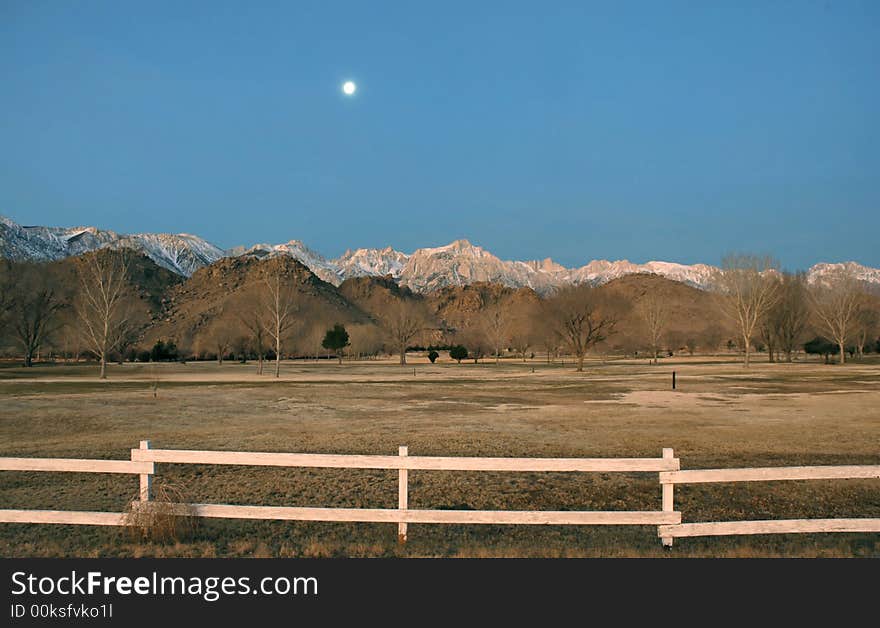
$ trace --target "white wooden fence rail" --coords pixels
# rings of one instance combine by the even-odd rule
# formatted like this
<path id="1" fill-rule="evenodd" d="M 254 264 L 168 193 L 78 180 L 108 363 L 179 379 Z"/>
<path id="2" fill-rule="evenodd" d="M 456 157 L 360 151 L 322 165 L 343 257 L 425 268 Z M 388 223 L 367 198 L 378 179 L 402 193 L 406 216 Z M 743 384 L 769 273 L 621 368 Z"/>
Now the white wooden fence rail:
<path id="1" fill-rule="evenodd" d="M 133 474 L 150 477 L 155 473 L 155 466 L 153 462 L 118 460 L 48 458 L 20 458 L 6 457 L 0 459 L 0 470 L 7 471 L 75 472 L 84 473 L 112 473 Z M 84 511 L 71 511 L 0 509 L 0 523 L 38 523 L 115 526 L 125 525 L 124 513 Z"/>
<path id="2" fill-rule="evenodd" d="M 680 464 L 678 459 L 672 458 L 506 458 L 408 456 L 402 452 L 398 456 L 278 453 L 153 449 L 131 449 L 132 460 L 142 462 L 294 467 L 312 467 L 362 469 L 472 471 L 576 472 L 657 472 L 678 470 Z"/>
<path id="3" fill-rule="evenodd" d="M 407 447 L 400 447 L 397 455 L 354 455 L 152 449 L 148 441 L 141 441 L 139 448 L 131 450 L 131 460 L 99 460 L 44 458 L 0 458 L 0 471 L 28 471 L 118 473 L 139 475 L 141 501 L 133 503 L 135 508 L 147 507 L 152 498 L 151 485 L 156 463 L 241 465 L 315 468 L 381 469 L 398 470 L 398 509 L 289 507 L 213 504 L 175 504 L 181 515 L 215 518 L 306 521 L 397 523 L 399 541 L 406 542 L 409 524 L 619 525 L 656 525 L 664 546 L 671 546 L 675 537 L 753 534 L 836 532 L 880 532 L 880 519 L 823 519 L 682 523 L 682 514 L 674 509 L 674 488 L 676 484 L 767 481 L 880 478 L 880 465 L 747 468 L 739 469 L 680 470 L 680 462 L 671 449 L 665 448 L 660 458 L 506 458 L 409 456 Z M 661 489 L 661 511 L 547 511 L 443 510 L 410 509 L 408 499 L 408 470 L 539 472 L 658 472 Z M 120 526 L 129 525 L 124 513 L 83 511 L 0 509 L 0 522 Z"/>
<path id="4" fill-rule="evenodd" d="M 880 478 L 880 465 L 810 466 L 693 470 L 660 472 L 659 476 L 664 492 L 664 510 L 668 492 L 669 508 L 672 509 L 674 488 L 676 484 L 809 480 L 873 479 Z M 865 532 L 880 532 L 880 518 L 838 518 L 834 519 L 802 519 L 711 522 L 660 525 L 657 531 L 665 547 L 671 546 L 675 537 L 802 533 Z"/>
<path id="5" fill-rule="evenodd" d="M 351 455 L 152 449 L 147 441 L 142 441 L 140 448 L 131 450 L 132 461 L 155 463 L 210 464 L 261 466 L 384 469 L 398 471 L 398 509 L 273 507 L 234 505 L 195 504 L 181 505 L 181 511 L 201 517 L 349 522 L 397 522 L 399 542 L 406 542 L 409 523 L 456 524 L 579 525 L 656 525 L 681 523 L 681 513 L 670 511 L 476 511 L 410 509 L 408 502 L 408 470 L 543 472 L 658 472 L 680 470 L 680 461 L 674 458 L 671 450 L 665 450 L 661 458 L 502 458 L 409 456 L 407 447 L 400 447 L 397 456 L 381 455 Z"/>

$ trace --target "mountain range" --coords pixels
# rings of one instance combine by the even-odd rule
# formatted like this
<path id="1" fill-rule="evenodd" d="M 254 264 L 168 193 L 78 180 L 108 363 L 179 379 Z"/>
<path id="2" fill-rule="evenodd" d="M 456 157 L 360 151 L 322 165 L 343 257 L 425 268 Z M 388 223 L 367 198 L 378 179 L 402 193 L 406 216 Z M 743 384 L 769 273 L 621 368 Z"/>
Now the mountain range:
<path id="1" fill-rule="evenodd" d="M 462 286 L 480 282 L 491 282 L 514 288 L 529 287 L 542 295 L 562 285 L 588 283 L 596 286 L 629 274 L 654 274 L 699 288 L 706 288 L 715 269 L 705 264 L 688 265 L 659 261 L 637 264 L 624 260 L 594 260 L 581 267 L 567 268 L 550 260 L 514 261 L 503 260 L 481 247 L 462 239 L 440 247 L 419 249 L 409 254 L 390 248 L 348 250 L 337 259 L 327 259 L 296 239 L 283 244 L 260 244 L 223 249 L 197 236 L 189 234 L 122 234 L 93 227 L 59 227 L 23 226 L 0 215 L 0 256 L 18 261 L 53 261 L 103 248 L 131 248 L 144 254 L 160 266 L 185 277 L 224 258 L 244 256 L 258 258 L 288 256 L 302 263 L 321 279 L 336 286 L 348 278 L 387 276 L 417 292 L 424 293 L 450 286 Z M 880 270 L 847 261 L 863 281 L 880 285 Z M 840 264 L 819 263 L 808 269 L 808 279 L 813 282 Z"/>

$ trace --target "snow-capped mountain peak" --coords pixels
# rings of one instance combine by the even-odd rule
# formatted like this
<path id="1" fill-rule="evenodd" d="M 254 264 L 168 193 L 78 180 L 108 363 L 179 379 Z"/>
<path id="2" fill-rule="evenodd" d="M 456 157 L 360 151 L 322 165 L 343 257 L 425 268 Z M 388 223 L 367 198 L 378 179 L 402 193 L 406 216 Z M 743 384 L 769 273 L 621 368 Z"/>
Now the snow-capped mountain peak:
<path id="1" fill-rule="evenodd" d="M 426 292 L 449 286 L 460 286 L 476 282 L 492 282 L 515 288 L 529 287 L 544 295 L 560 286 L 572 284 L 598 285 L 628 274 L 651 273 L 700 288 L 708 287 L 715 268 L 704 264 L 689 265 L 662 261 L 650 261 L 640 265 L 626 260 L 593 260 L 580 267 L 568 268 L 549 259 L 525 261 L 504 260 L 465 239 L 459 239 L 445 245 L 418 249 L 409 255 L 391 247 L 350 249 L 336 259 L 328 259 L 295 238 L 281 244 L 258 244 L 248 247 L 240 246 L 225 251 L 193 234 L 120 234 L 90 226 L 67 228 L 31 226 L 22 226 L 6 217 L 0 216 L 0 256 L 16 260 L 50 261 L 98 249 L 126 247 L 142 252 L 164 268 L 185 276 L 224 257 L 247 255 L 259 258 L 284 255 L 297 259 L 323 280 L 336 285 L 351 277 L 388 275 L 417 292 Z M 816 264 L 807 273 L 809 282 L 816 282 L 843 265 L 853 270 L 861 280 L 880 286 L 880 269 L 870 268 L 854 262 Z"/>
<path id="2" fill-rule="evenodd" d="M 124 237 L 120 239 L 120 246 L 126 246 L 143 252 L 161 266 L 185 276 L 190 276 L 193 272 L 218 260 L 225 256 L 225 252 L 218 247 L 197 236 L 190 234 L 155 234 L 143 233 Z"/>
<path id="3" fill-rule="evenodd" d="M 342 256 L 332 261 L 337 267 L 341 278 L 364 276 L 380 276 L 391 275 L 395 280 L 399 278 L 408 260 L 409 256 L 388 246 L 383 249 L 376 249 L 360 248 L 353 251 L 349 249 Z"/>
<path id="4" fill-rule="evenodd" d="M 8 218 L 0 216 L 0 256 L 16 260 L 51 261 L 104 248 L 130 248 L 146 255 L 158 265 L 178 274 L 189 276 L 197 269 L 212 263 L 226 255 L 222 249 L 196 236 L 188 234 L 138 234 L 126 235 L 90 226 L 81 226 L 70 228 L 31 226 L 21 226 Z"/>
<path id="5" fill-rule="evenodd" d="M 247 249 L 239 246 L 229 251 L 233 256 L 244 255 L 260 258 L 271 257 L 285 255 L 294 258 L 306 266 L 316 275 L 323 280 L 336 285 L 341 282 L 337 267 L 322 256 L 308 247 L 301 241 L 293 239 L 286 243 L 273 245 L 264 243 L 255 245 Z"/>
<path id="6" fill-rule="evenodd" d="M 820 283 L 831 274 L 844 268 L 852 272 L 856 278 L 862 281 L 873 284 L 880 284 L 880 269 L 872 268 L 850 261 L 851 262 L 833 263 L 819 263 L 810 268 L 807 274 L 807 279 L 809 283 Z"/>

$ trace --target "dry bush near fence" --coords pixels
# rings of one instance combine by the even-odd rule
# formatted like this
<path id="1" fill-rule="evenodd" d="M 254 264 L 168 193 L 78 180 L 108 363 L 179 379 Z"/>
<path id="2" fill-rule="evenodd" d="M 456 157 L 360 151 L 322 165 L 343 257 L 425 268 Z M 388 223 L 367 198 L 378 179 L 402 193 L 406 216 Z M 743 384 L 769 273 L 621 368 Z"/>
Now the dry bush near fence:
<path id="1" fill-rule="evenodd" d="M 151 501 L 141 501 L 137 499 L 130 501 L 125 513 L 126 530 L 133 540 L 149 540 L 155 542 L 181 542 L 193 537 L 199 525 L 199 520 L 181 488 L 174 484 L 160 484 L 154 487 L 154 495 Z"/>

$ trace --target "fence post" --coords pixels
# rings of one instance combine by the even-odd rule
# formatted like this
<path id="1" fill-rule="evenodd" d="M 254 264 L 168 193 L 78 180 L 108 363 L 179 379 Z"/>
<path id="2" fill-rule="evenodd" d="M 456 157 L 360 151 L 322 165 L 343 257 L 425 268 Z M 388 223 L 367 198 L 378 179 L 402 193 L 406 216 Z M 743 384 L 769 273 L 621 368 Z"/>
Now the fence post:
<path id="1" fill-rule="evenodd" d="M 662 511 L 667 512 L 674 512 L 674 484 L 668 483 L 670 484 L 662 484 Z M 662 453 L 662 457 L 665 459 L 670 459 L 674 458 L 674 452 L 672 448 L 663 448 Z M 671 548 L 673 544 L 673 537 L 662 537 L 662 543 L 664 547 Z"/>
<path id="2" fill-rule="evenodd" d="M 405 512 L 408 508 L 408 470 L 404 468 L 399 468 L 399 504 L 398 509 Z M 401 520 L 398 524 L 398 542 L 403 545 L 407 539 L 407 523 Z M 399 457 L 405 457 L 408 455 L 408 446 L 399 446 Z"/>
<path id="3" fill-rule="evenodd" d="M 151 496 L 152 474 L 140 474 L 140 502 L 151 501 Z M 141 440 L 139 448 L 143 450 L 147 450 L 150 449 L 150 440 Z"/>

